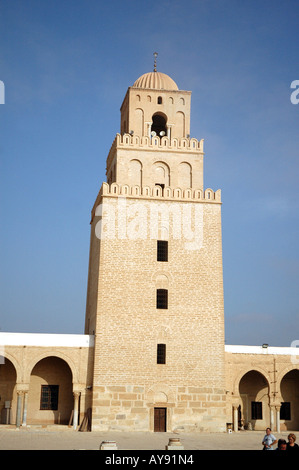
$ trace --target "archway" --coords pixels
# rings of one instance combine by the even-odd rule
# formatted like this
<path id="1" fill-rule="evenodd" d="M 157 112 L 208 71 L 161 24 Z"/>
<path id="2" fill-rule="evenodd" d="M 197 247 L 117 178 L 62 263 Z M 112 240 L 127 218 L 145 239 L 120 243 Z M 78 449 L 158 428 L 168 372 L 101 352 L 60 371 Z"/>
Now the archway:
<path id="1" fill-rule="evenodd" d="M 240 381 L 239 386 L 239 391 L 241 399 L 241 404 L 240 417 L 244 424 L 245 428 L 251 428 L 257 430 L 264 430 L 267 425 L 269 425 L 270 420 L 269 399 L 269 385 L 265 377 L 259 371 L 252 370 L 245 374 Z"/>
<path id="2" fill-rule="evenodd" d="M 0 362 L 0 424 L 13 424 L 15 420 L 16 408 L 16 370 L 14 366 L 11 361 L 4 357 L 0 356 L 1 361 Z"/>
<path id="3" fill-rule="evenodd" d="M 28 403 L 27 424 L 68 424 L 70 420 L 73 408 L 72 373 L 68 364 L 63 360 L 54 356 L 50 356 L 39 361 L 34 367 L 31 373 L 28 397 Z"/>
<path id="4" fill-rule="evenodd" d="M 299 370 L 295 369 L 290 371 L 284 375 L 280 385 L 282 402 L 280 412 L 280 426 L 281 430 L 292 430 L 294 431 L 299 429 Z"/>
<path id="5" fill-rule="evenodd" d="M 167 116 L 162 113 L 157 113 L 152 116 L 151 135 L 156 135 L 160 137 L 160 138 L 166 135 L 167 135 L 167 125 L 166 127 L 167 120 Z"/>

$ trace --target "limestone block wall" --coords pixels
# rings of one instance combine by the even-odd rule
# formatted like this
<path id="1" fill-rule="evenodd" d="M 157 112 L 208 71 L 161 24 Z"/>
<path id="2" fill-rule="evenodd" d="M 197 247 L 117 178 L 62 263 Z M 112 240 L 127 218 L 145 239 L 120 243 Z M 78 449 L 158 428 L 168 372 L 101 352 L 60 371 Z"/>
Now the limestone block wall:
<path id="1" fill-rule="evenodd" d="M 112 427 L 148 430 L 152 427 L 154 407 L 167 407 L 168 429 L 221 430 L 225 428 L 226 415 L 225 398 L 223 303 L 221 229 L 221 205 L 214 192 L 203 194 L 197 201 L 175 197 L 173 193 L 168 200 L 159 193 L 154 200 L 151 193 L 147 196 L 134 197 L 130 187 L 126 198 L 118 198 L 123 188 L 104 185 L 98 202 L 101 206 L 101 221 L 95 207 L 92 227 L 100 233 L 100 253 L 97 280 L 97 303 L 92 314 L 87 314 L 87 324 L 96 318 L 93 396 L 93 429 L 107 429 Z M 157 263 L 157 240 L 161 237 L 167 238 L 169 246 L 168 263 Z M 168 290 L 168 309 L 156 309 L 156 292 L 159 288 Z M 157 364 L 157 346 L 161 343 L 166 345 L 166 364 Z M 183 229 L 183 212 L 190 208 L 191 231 Z M 152 213 L 160 213 L 157 232 L 153 229 Z M 173 220 L 178 214 L 182 215 L 180 222 L 181 236 Z M 165 223 L 163 208 L 170 217 Z"/>

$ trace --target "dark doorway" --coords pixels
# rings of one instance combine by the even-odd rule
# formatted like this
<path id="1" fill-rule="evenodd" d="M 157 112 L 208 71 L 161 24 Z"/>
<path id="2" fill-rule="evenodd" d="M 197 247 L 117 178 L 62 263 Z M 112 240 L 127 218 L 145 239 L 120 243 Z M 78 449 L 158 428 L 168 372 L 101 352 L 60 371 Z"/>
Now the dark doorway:
<path id="1" fill-rule="evenodd" d="M 154 408 L 154 432 L 166 432 L 166 408 Z"/>

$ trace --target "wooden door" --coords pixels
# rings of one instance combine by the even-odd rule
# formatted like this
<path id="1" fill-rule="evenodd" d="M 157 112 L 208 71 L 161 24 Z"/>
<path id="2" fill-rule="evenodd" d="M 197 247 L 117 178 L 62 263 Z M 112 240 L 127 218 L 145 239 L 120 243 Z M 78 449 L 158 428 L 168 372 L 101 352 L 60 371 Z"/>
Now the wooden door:
<path id="1" fill-rule="evenodd" d="M 154 432 L 166 432 L 166 408 L 154 408 Z"/>

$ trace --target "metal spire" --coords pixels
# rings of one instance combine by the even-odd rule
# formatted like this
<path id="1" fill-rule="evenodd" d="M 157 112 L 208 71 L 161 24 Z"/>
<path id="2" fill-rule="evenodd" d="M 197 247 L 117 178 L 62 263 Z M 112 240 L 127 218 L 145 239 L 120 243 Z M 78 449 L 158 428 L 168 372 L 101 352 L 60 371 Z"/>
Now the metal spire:
<path id="1" fill-rule="evenodd" d="M 155 58 L 154 61 L 154 72 L 158 71 L 157 70 L 157 65 L 156 61 L 158 54 L 157 52 L 153 52 L 155 53 L 153 54 Z"/>

